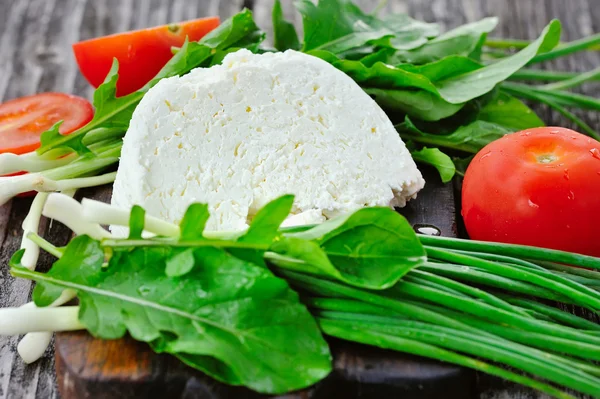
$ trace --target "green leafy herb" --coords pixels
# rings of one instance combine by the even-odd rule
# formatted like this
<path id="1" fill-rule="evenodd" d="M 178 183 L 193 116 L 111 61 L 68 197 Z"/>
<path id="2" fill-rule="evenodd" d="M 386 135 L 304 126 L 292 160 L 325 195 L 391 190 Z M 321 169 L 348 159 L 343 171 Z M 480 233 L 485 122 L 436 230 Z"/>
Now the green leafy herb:
<path id="1" fill-rule="evenodd" d="M 299 50 L 301 46 L 298 37 L 295 27 L 289 22 L 285 20 L 280 0 L 276 0 L 273 6 L 272 15 L 273 31 L 274 35 L 273 39 L 275 48 L 280 51 L 284 51 L 288 49 Z"/>
<path id="2" fill-rule="evenodd" d="M 255 215 L 249 228 L 244 234 L 237 239 L 237 242 L 243 243 L 261 245 L 260 249 L 245 248 L 243 249 L 233 249 L 229 251 L 239 257 L 259 265 L 265 265 L 263 258 L 264 258 L 265 249 L 269 247 L 273 241 L 279 234 L 279 227 L 289 214 L 293 204 L 294 195 L 284 195 L 270 202 L 266 205 Z"/>
<path id="3" fill-rule="evenodd" d="M 130 214 L 129 225 L 129 239 L 138 239 L 142 238 L 142 233 L 144 229 L 145 219 L 145 210 L 141 207 L 137 205 L 134 205 L 131 210 Z"/>
<path id="4" fill-rule="evenodd" d="M 477 120 L 467 125 L 459 127 L 456 131 L 450 134 L 436 134 L 426 133 L 417 128 L 411 120 L 407 117 L 404 123 L 396 126 L 402 137 L 406 140 L 411 140 L 418 143 L 431 146 L 451 149 L 475 154 L 482 148 L 489 143 L 502 137 L 513 131 L 500 125 L 484 121 Z"/>
<path id="5" fill-rule="evenodd" d="M 409 51 L 400 51 L 393 54 L 386 62 L 394 65 L 402 63 L 423 64 L 439 60 L 445 57 L 450 56 L 462 55 L 467 56 L 473 52 L 479 43 L 482 36 L 494 30 L 498 22 L 497 18 L 493 17 L 491 18 L 485 18 L 476 22 L 463 25 L 455 29 L 449 31 L 431 40 L 419 48 Z"/>
<path id="6" fill-rule="evenodd" d="M 511 96 L 501 92 L 494 100 L 485 105 L 478 114 L 477 119 L 483 121 L 498 124 L 514 131 L 518 131 L 536 127 L 544 126 L 543 121 L 528 107 L 519 100 Z"/>
<path id="7" fill-rule="evenodd" d="M 309 266 L 308 270 L 331 276 L 353 285 L 375 289 L 382 289 L 391 286 L 410 270 L 423 262 L 425 253 L 421 247 L 412 228 L 405 218 L 388 208 L 364 208 L 344 217 L 339 217 L 323 223 L 307 231 L 287 234 L 273 243 L 271 250 L 279 254 L 303 261 Z M 304 240 L 309 243 L 302 243 L 298 240 Z"/>
<path id="8" fill-rule="evenodd" d="M 467 101 L 477 97 L 492 90 L 494 86 L 510 77 L 515 72 L 522 68 L 538 54 L 548 51 L 556 46 L 559 41 L 561 30 L 561 23 L 557 20 L 553 20 L 543 31 L 540 37 L 524 49 L 513 55 L 478 70 L 466 73 L 437 83 L 437 87 L 442 98 L 452 103 L 459 103 Z M 468 86 L 469 90 L 465 90 Z"/>
<path id="9" fill-rule="evenodd" d="M 318 49 L 339 53 L 368 44 L 399 49 L 408 49 L 415 48 L 427 42 L 428 37 L 435 36 L 438 32 L 436 24 L 429 24 L 414 20 L 404 14 L 396 14 L 380 19 L 374 16 L 363 13 L 358 6 L 347 0 L 319 0 L 316 4 L 308 0 L 301 0 L 295 5 L 303 17 L 304 35 L 304 44 L 302 50 L 307 51 Z"/>
<path id="10" fill-rule="evenodd" d="M 456 170 L 452 159 L 437 148 L 430 148 L 424 147 L 417 151 L 411 151 L 411 155 L 415 161 L 431 165 L 437 169 L 440 175 L 442 182 L 446 183 L 452 180 Z"/>
<path id="11" fill-rule="evenodd" d="M 104 253 L 100 243 L 82 235 L 70 243 L 64 255 L 47 274 L 33 272 L 13 266 L 13 274 L 38 281 L 33 298 L 39 306 L 47 305 L 64 289 L 76 290 L 80 302 L 79 320 L 95 336 L 107 339 L 120 338 L 127 332 L 135 339 L 149 343 L 156 351 L 170 353 L 219 380 L 236 385 L 245 385 L 257 391 L 267 393 L 281 393 L 306 387 L 326 376 L 332 368 L 328 348 L 311 316 L 285 281 L 273 276 L 268 269 L 250 264 L 234 257 L 217 248 L 206 247 L 196 252 L 193 267 L 182 277 L 165 275 L 165 268 L 170 260 L 165 251 L 147 247 L 117 252 L 111 259 L 107 268 L 102 268 Z"/>
<path id="12" fill-rule="evenodd" d="M 202 240 L 205 227 L 210 215 L 206 204 L 191 204 L 186 211 L 180 223 L 180 230 L 181 234 L 179 238 L 183 241 L 190 240 Z"/>
<path id="13" fill-rule="evenodd" d="M 421 90 L 417 91 L 411 90 L 401 90 L 373 88 L 363 88 L 381 107 L 389 112 L 397 112 L 426 121 L 438 121 L 454 115 L 463 108 L 465 104 L 450 104 L 431 92 Z"/>

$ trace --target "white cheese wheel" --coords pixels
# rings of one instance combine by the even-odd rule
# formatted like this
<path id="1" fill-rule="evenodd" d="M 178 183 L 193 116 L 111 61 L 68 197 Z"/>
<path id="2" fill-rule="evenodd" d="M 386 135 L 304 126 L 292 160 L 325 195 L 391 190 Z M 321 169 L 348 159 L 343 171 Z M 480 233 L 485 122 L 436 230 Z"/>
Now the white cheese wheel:
<path id="1" fill-rule="evenodd" d="M 269 201 L 283 194 L 291 193 L 296 195 L 291 223 L 313 223 L 367 206 L 402 206 L 424 186 L 424 181 L 414 162 L 388 117 L 372 99 L 349 77 L 321 59 L 295 51 L 257 55 L 244 49 L 226 56 L 222 65 L 195 69 L 185 76 L 163 79 L 145 95 L 133 114 L 130 126 L 125 136 L 112 199 L 113 205 L 129 208 L 135 204 L 143 206 L 149 214 L 174 222 L 180 220 L 189 204 L 196 202 L 208 203 L 211 214 L 207 227 L 211 230 L 238 230 L 246 228 L 253 215 Z"/>

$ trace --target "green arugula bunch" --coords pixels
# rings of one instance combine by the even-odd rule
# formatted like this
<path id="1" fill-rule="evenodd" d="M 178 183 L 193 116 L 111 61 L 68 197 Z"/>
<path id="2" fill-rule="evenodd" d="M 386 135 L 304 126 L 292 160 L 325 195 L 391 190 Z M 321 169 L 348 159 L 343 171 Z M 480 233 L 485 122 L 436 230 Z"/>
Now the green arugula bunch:
<path id="1" fill-rule="evenodd" d="M 12 334 L 85 329 L 98 338 L 115 339 L 127 334 L 150 345 L 157 353 L 169 353 L 185 363 L 225 383 L 245 386 L 262 393 L 282 393 L 306 387 L 323 379 L 331 370 L 331 354 L 321 334 L 440 360 L 476 369 L 563 398 L 573 398 L 548 382 L 594 396 L 600 395 L 600 348 L 599 325 L 537 301 L 547 299 L 584 307 L 597 314 L 600 307 L 600 259 L 547 249 L 428 236 L 417 236 L 405 218 L 388 208 L 365 208 L 318 225 L 279 228 L 291 209 L 294 197 L 287 195 L 270 202 L 258 212 L 246 232 L 204 232 L 209 215 L 206 204 L 191 204 L 178 226 L 146 215 L 142 208 L 135 206 L 130 213 L 87 199 L 80 204 L 62 194 L 50 194 L 56 219 L 92 236 L 81 234 L 63 248 L 57 248 L 32 232 L 28 237 L 58 259 L 47 273 L 33 272 L 22 264 L 24 250 L 17 251 L 11 260 L 11 275 L 37 281 L 32 297 L 37 308 L 0 309 L 0 334 Z M 129 225 L 129 236 L 120 240 L 110 236 L 96 223 Z M 77 224 L 70 224 L 77 207 L 87 210 Z M 80 306 L 55 307 L 76 296 Z M 507 364 L 524 375 L 499 366 Z"/>
<path id="2" fill-rule="evenodd" d="M 434 165 L 445 183 L 457 172 L 462 173 L 473 155 L 488 143 L 511 132 L 544 125 L 542 121 L 519 98 L 549 105 L 574 123 L 585 133 L 597 139 L 600 135 L 566 108 L 600 109 L 600 100 L 567 91 L 571 87 L 600 78 L 600 69 L 576 75 L 529 69 L 530 65 L 594 47 L 600 43 L 600 34 L 567 44 L 559 44 L 561 28 L 558 21 L 551 21 L 538 38 L 531 42 L 508 40 L 488 40 L 487 36 L 497 25 L 497 18 L 488 18 L 461 26 L 441 34 L 437 24 L 417 21 L 404 14 L 379 16 L 365 13 L 349 0 L 301 0 L 295 4 L 303 19 L 304 37 L 300 40 L 293 25 L 284 19 L 280 2 L 276 1 L 273 9 L 274 49 L 261 48 L 265 35 L 254 22 L 251 11 L 242 10 L 198 42 L 186 42 L 150 83 L 138 91 L 123 97 L 115 97 L 119 66 L 115 62 L 105 81 L 94 93 L 95 116 L 90 123 L 67 136 L 58 134 L 58 124 L 41 136 L 42 145 L 36 152 L 19 156 L 12 154 L 0 154 L 0 175 L 21 171 L 33 172 L 26 177 L 3 177 L 0 192 L 0 204 L 20 193 L 32 190 L 50 191 L 99 185 L 114 180 L 114 173 L 104 173 L 118 162 L 122 139 L 136 106 L 147 91 L 163 78 L 182 75 L 197 67 L 208 67 L 220 63 L 226 54 L 244 47 L 254 52 L 296 50 L 322 58 L 351 77 L 387 111 L 417 162 Z M 507 80 L 552 80 L 551 84 L 532 86 Z M 513 48 L 519 48 L 517 53 L 508 52 Z"/>
<path id="3" fill-rule="evenodd" d="M 402 216 L 388 208 L 368 208 L 304 231 L 283 233 L 278 228 L 291 210 L 294 196 L 284 196 L 268 204 L 258 213 L 247 231 L 216 238 L 203 235 L 209 215 L 206 204 L 191 204 L 179 226 L 179 234 L 174 237 L 160 236 L 142 239 L 146 214 L 140 206 L 133 209 L 129 221 L 129 238 L 96 240 L 86 235 L 77 236 L 66 248 L 52 248 L 48 242 L 41 245 L 60 257 L 47 274 L 31 271 L 20 264 L 24 250 L 17 251 L 11 261 L 13 275 L 38 281 L 32 297 L 38 307 L 50 306 L 69 290 L 76 293 L 79 300 L 78 322 L 97 338 L 114 339 L 129 333 L 134 339 L 148 343 L 156 352 L 172 354 L 187 364 L 229 384 L 247 386 L 259 392 L 281 393 L 306 387 L 325 377 L 331 371 L 331 355 L 315 321 L 285 280 L 275 276 L 265 265 L 266 259 L 282 269 L 312 273 L 364 288 L 383 289 L 393 285 L 410 270 L 425 261 L 425 252 L 410 225 Z"/>

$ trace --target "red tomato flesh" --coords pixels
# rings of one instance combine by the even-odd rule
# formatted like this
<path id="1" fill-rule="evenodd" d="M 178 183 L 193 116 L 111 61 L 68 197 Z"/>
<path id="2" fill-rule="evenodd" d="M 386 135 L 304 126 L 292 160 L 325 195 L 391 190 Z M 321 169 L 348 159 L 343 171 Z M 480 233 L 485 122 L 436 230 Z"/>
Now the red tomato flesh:
<path id="1" fill-rule="evenodd" d="M 462 213 L 467 231 L 472 239 L 520 244 L 557 249 L 596 256 L 600 256 L 600 245 L 597 238 L 600 228 L 600 142 L 569 129 L 554 127 L 542 127 L 511 134 L 489 144 L 476 155 L 466 171 L 462 192 Z"/>
<path id="2" fill-rule="evenodd" d="M 220 21 L 218 17 L 210 17 L 151 28 L 115 34 L 80 42 L 73 45 L 73 50 L 81 72 L 93 87 L 97 87 L 104 81 L 113 63 L 113 58 L 117 58 L 119 65 L 119 78 L 117 82 L 117 96 L 122 96 L 133 92 L 139 89 L 149 82 L 172 57 L 171 47 L 182 47 L 187 35 L 190 41 L 198 41 L 209 32 L 218 26 Z"/>
<path id="3" fill-rule="evenodd" d="M 30 152 L 40 147 L 40 137 L 42 133 L 50 128 L 57 122 L 64 120 L 58 131 L 62 134 L 68 134 L 89 122 L 93 116 L 93 107 L 85 98 L 59 93 L 43 93 L 11 100 L 0 104 L 0 153 L 9 152 L 19 154 Z"/>

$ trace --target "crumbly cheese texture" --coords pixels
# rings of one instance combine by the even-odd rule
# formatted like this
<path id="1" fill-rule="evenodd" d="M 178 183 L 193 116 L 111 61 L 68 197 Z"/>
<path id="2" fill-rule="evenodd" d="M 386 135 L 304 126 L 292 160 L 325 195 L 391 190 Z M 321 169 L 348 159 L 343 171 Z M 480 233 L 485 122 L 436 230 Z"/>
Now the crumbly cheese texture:
<path id="1" fill-rule="evenodd" d="M 206 228 L 212 230 L 240 230 L 246 228 L 253 215 L 269 201 L 281 195 L 291 193 L 296 195 L 292 215 L 286 224 L 313 223 L 367 206 L 402 206 L 424 186 L 424 181 L 408 151 L 386 114 L 351 78 L 321 59 L 295 51 L 256 55 L 244 49 L 226 56 L 222 65 L 195 69 L 185 76 L 163 79 L 145 95 L 135 111 L 125 136 L 112 199 L 113 205 L 128 208 L 136 204 L 143 206 L 149 214 L 174 222 L 179 222 L 189 204 L 196 202 L 208 203 L 211 215 Z"/>

